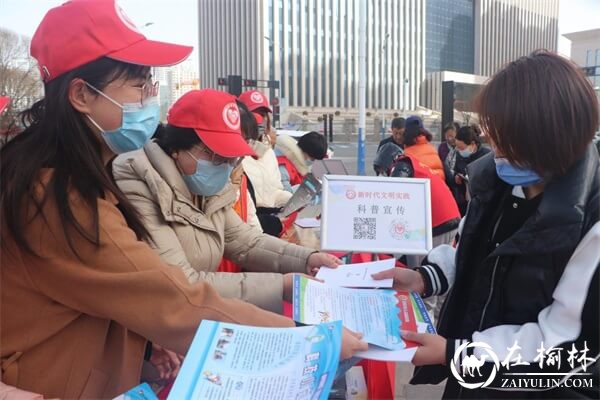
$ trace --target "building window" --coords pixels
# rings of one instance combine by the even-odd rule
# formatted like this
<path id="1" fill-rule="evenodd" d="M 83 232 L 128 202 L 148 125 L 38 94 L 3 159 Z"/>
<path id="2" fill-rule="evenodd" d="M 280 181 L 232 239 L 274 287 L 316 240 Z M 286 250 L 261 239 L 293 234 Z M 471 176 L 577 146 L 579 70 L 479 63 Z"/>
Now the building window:
<path id="1" fill-rule="evenodd" d="M 596 60 L 595 64 L 596 66 L 600 66 L 600 48 L 598 49 L 596 49 Z"/>
<path id="2" fill-rule="evenodd" d="M 591 50 L 587 50 L 586 65 L 587 66 L 593 66 L 593 51 Z"/>

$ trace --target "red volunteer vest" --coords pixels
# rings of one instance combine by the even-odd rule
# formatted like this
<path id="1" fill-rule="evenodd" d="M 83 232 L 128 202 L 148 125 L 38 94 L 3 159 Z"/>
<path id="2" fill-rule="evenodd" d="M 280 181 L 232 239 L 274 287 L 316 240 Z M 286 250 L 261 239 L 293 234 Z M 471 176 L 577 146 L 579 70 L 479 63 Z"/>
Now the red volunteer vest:
<path id="1" fill-rule="evenodd" d="M 436 174 L 426 165 L 422 163 L 415 157 L 408 155 L 403 155 L 397 159 L 410 159 L 412 165 L 414 170 L 414 178 L 426 178 L 430 180 L 431 194 L 432 222 L 432 227 L 436 227 L 454 219 L 460 219 L 460 213 L 456 202 L 444 180 L 440 176 Z"/>
<path id="2" fill-rule="evenodd" d="M 292 186 L 297 185 L 302 183 L 303 177 L 291 161 L 285 156 L 281 155 L 282 156 L 277 156 L 278 164 L 284 166 L 288 172 L 290 179 L 290 185 Z"/>

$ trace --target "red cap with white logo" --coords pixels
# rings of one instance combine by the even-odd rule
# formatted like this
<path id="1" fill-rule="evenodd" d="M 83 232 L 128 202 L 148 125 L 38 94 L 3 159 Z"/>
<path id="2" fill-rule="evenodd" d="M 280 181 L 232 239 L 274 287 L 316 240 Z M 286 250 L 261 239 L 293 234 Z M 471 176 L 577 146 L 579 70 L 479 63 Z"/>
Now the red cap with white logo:
<path id="1" fill-rule="evenodd" d="M 178 99 L 169 110 L 167 120 L 169 124 L 178 127 L 194 129 L 201 141 L 211 150 L 220 156 L 225 157 L 255 156 L 254 152 L 244 139 L 241 132 L 240 112 L 234 96 L 224 92 L 211 89 L 189 91 Z"/>
<path id="2" fill-rule="evenodd" d="M 264 94 L 257 90 L 250 90 L 243 93 L 239 96 L 239 100 L 243 102 L 254 115 L 258 123 L 262 123 L 263 119 L 262 115 L 259 114 L 260 111 L 272 113 L 268 98 Z"/>
<path id="3" fill-rule="evenodd" d="M 103 57 L 138 65 L 151 66 L 167 66 L 176 64 L 186 59 L 192 51 L 192 47 L 149 40 L 142 34 L 123 12 L 115 0 L 72 0 L 48 11 L 32 38 L 30 50 L 32 56 L 37 60 L 42 78 L 46 82 L 76 68 Z"/>

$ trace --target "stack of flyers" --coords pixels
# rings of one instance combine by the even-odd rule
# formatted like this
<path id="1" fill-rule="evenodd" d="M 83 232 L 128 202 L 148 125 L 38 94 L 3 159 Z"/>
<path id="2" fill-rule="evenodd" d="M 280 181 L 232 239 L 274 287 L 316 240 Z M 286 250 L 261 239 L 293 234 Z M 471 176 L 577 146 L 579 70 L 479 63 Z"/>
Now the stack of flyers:
<path id="1" fill-rule="evenodd" d="M 416 351 L 418 344 L 402 339 L 400 331 L 436 333 L 422 299 L 418 294 L 390 289 L 359 289 L 334 286 L 299 276 L 294 278 L 293 315 L 294 320 L 307 324 L 325 323 L 339 320 L 349 329 L 364 334 L 363 338 L 369 345 L 369 350 L 356 354 L 357 357 L 385 361 L 410 362 Z"/>
<path id="2" fill-rule="evenodd" d="M 339 321 L 311 326 L 291 328 L 260 328 L 205 320 L 201 324 L 190 347 L 180 372 L 169 395 L 169 399 L 225 400 L 230 399 L 251 400 L 255 399 L 268 400 L 291 398 L 298 400 L 326 400 L 330 391 L 338 368 L 342 337 L 342 326 Z"/>

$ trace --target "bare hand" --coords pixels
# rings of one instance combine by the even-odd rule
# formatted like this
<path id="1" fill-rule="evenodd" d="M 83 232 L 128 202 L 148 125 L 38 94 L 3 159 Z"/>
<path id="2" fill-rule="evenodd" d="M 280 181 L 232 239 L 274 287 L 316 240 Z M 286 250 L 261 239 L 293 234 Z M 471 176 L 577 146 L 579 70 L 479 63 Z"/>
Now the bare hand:
<path id="1" fill-rule="evenodd" d="M 394 289 L 402 291 L 416 292 L 422 295 L 425 291 L 425 284 L 422 275 L 417 271 L 407 268 L 392 268 L 372 275 L 373 280 L 394 279 Z"/>
<path id="2" fill-rule="evenodd" d="M 438 365 L 446 363 L 445 357 L 446 351 L 446 339 L 440 335 L 434 334 L 410 332 L 402 331 L 401 334 L 402 338 L 406 340 L 418 343 L 419 346 L 412 361 L 413 365 L 417 366 L 430 365 Z"/>
<path id="3" fill-rule="evenodd" d="M 237 186 L 241 185 L 243 175 L 244 171 L 241 163 L 240 165 L 236 166 L 230 175 L 230 180 L 233 185 Z"/>
<path id="4" fill-rule="evenodd" d="M 180 369 L 183 357 L 173 352 L 153 343 L 152 356 L 151 354 L 150 363 L 155 367 L 159 374 L 160 380 L 167 380 L 174 379 L 177 375 Z"/>
<path id="5" fill-rule="evenodd" d="M 368 350 L 368 344 L 362 340 L 363 334 L 354 332 L 344 327 L 342 334 L 342 347 L 340 356 L 341 360 L 351 358 L 356 352 Z"/>
<path id="6" fill-rule="evenodd" d="M 314 276 L 318 271 L 321 267 L 336 268 L 343 263 L 339 258 L 332 255 L 326 253 L 318 252 L 310 255 L 308 259 L 307 266 L 307 273 Z"/>

